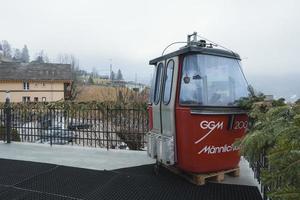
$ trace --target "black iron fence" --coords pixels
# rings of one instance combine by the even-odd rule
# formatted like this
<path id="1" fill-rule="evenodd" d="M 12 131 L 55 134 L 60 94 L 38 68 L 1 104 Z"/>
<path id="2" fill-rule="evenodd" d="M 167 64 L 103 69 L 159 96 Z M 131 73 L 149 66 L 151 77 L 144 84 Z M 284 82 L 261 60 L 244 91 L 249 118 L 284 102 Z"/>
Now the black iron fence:
<path id="1" fill-rule="evenodd" d="M 0 106 L 0 140 L 4 140 L 8 142 L 13 141 L 41 143 L 67 145 L 72 145 L 96 147 L 111 149 L 120 149 L 143 150 L 146 143 L 145 136 L 148 130 L 148 117 L 146 108 L 143 106 L 128 106 L 106 105 L 97 106 L 81 104 L 66 103 L 54 104 L 11 104 L 8 102 Z"/>
<path id="2" fill-rule="evenodd" d="M 263 199 L 264 200 L 272 200 L 272 198 L 270 198 L 268 194 L 272 191 L 275 191 L 284 187 L 285 185 L 283 184 L 282 177 L 280 177 L 276 178 L 276 181 L 274 181 L 266 183 L 266 181 L 262 181 L 261 179 L 263 170 L 266 172 L 264 173 L 269 173 L 273 171 L 272 166 L 270 166 L 266 152 L 265 148 L 260 154 L 256 161 L 249 161 L 251 167 L 254 173 L 254 177 L 257 179 L 261 186 L 261 191 Z M 296 175 L 292 181 L 291 179 L 291 183 L 295 182 L 297 178 Z"/>
<path id="3" fill-rule="evenodd" d="M 260 191 L 261 189 L 262 196 L 264 200 L 270 200 L 272 199 L 268 198 L 267 193 L 270 192 L 270 185 L 266 185 L 262 183 L 261 176 L 262 170 L 267 169 L 269 169 L 268 162 L 267 158 L 266 153 L 264 150 L 259 156 L 257 160 L 253 161 L 251 161 L 248 159 L 250 163 L 250 167 L 251 167 L 254 173 L 254 176 L 257 180 L 261 186 Z"/>

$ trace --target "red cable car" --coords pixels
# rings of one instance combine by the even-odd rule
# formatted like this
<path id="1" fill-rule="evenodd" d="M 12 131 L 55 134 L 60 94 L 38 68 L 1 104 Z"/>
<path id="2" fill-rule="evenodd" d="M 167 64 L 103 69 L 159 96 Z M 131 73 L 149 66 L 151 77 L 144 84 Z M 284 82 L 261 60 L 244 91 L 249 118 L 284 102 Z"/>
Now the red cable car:
<path id="1" fill-rule="evenodd" d="M 150 61 L 150 64 L 155 66 L 154 74 L 151 88 L 150 101 L 148 109 L 150 124 L 149 122 L 148 146 L 147 150 L 150 157 L 157 159 L 157 162 L 166 165 L 172 165 L 186 172 L 199 173 L 213 172 L 230 169 L 237 167 L 239 163 L 240 157 L 238 148 L 233 146 L 234 142 L 245 134 L 248 123 L 248 118 L 246 112 L 237 106 L 237 102 L 240 98 L 249 96 L 248 85 L 240 65 L 241 60 L 239 55 L 227 49 L 219 49 L 214 43 L 209 44 L 204 40 L 197 41 L 197 33 L 188 36 L 187 45 L 176 51 L 159 57 Z"/>

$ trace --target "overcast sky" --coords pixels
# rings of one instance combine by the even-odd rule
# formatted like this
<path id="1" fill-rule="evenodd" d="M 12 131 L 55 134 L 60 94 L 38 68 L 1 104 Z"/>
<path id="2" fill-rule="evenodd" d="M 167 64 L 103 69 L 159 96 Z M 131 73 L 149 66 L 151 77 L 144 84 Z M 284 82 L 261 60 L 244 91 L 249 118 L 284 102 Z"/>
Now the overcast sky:
<path id="1" fill-rule="evenodd" d="M 159 0 L 112 0 L 106 1 L 92 0 L 0 0 L 0 40 L 8 40 L 14 48 L 21 48 L 27 43 L 32 58 L 42 49 L 47 53 L 51 61 L 55 61 L 59 53 L 70 53 L 75 55 L 80 61 L 81 68 L 91 71 L 95 67 L 100 74 L 108 74 L 110 59 L 112 60 L 114 70 L 121 69 L 126 79 L 134 80 L 136 72 L 138 81 L 148 83 L 153 69 L 147 64 L 149 60 L 160 55 L 163 49 L 171 42 L 186 40 L 186 35 L 194 31 L 239 53 L 243 59 L 243 68 L 250 83 L 257 89 L 269 94 L 288 97 L 294 95 L 300 96 L 300 45 L 300 1 L 294 0 L 251 0 L 246 1 L 236 0 L 180 0 Z M 172 50 L 179 48 L 175 46 Z"/>

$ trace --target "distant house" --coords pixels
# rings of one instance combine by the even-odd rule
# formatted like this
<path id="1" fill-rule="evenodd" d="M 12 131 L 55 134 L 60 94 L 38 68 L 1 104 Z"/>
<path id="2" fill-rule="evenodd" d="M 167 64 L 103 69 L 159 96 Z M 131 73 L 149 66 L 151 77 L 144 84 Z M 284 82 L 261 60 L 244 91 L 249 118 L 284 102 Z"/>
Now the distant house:
<path id="1" fill-rule="evenodd" d="M 11 102 L 50 102 L 54 101 L 63 100 L 70 97 L 71 93 L 72 75 L 71 70 L 71 66 L 67 64 L 34 63 L 27 63 L 5 62 L 0 62 L 0 102 L 4 102 L 6 98 L 7 94 L 9 94 Z"/>
<path id="2" fill-rule="evenodd" d="M 146 85 L 144 84 L 138 83 L 131 81 L 127 82 L 126 83 L 126 87 L 133 90 L 137 92 L 139 92 L 143 91 L 146 87 Z"/>

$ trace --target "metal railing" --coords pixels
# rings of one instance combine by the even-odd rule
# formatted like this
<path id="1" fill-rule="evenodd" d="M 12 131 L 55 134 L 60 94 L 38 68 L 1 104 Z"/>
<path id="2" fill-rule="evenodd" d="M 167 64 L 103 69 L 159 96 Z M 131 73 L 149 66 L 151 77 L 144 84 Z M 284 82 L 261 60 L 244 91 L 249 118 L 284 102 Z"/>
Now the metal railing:
<path id="1" fill-rule="evenodd" d="M 261 180 L 261 174 L 263 169 L 268 169 L 268 161 L 266 156 L 266 152 L 264 150 L 259 156 L 257 160 L 253 161 L 249 161 L 251 160 L 246 158 L 249 162 L 252 169 L 253 170 L 255 179 L 257 179 L 257 180 L 261 186 L 261 188 L 260 188 L 263 199 L 264 200 L 271 200 L 267 195 L 268 192 L 270 192 L 270 186 L 263 184 Z"/>
<path id="2" fill-rule="evenodd" d="M 147 110 L 142 107 L 138 107 L 132 108 L 116 106 L 104 106 L 100 108 L 83 108 L 81 109 L 73 108 L 71 103 L 67 106 L 59 107 L 54 106 L 48 107 L 34 108 L 24 109 L 7 102 L 2 106 L 0 106 L 0 140 L 4 140 L 8 142 L 12 141 L 42 143 L 50 144 L 71 145 L 97 147 L 111 149 L 120 149 L 143 150 L 146 143 L 145 136 L 148 130 L 148 117 Z"/>
<path id="3" fill-rule="evenodd" d="M 283 187 L 284 185 L 282 179 L 282 177 L 277 177 L 275 181 L 271 181 L 273 182 L 267 184 L 265 183 L 261 180 L 262 176 L 262 172 L 264 169 L 266 173 L 272 172 L 273 169 L 268 160 L 267 154 L 265 148 L 260 154 L 257 160 L 251 162 L 250 160 L 249 162 L 251 167 L 254 173 L 254 177 L 257 179 L 261 186 L 261 192 L 263 199 L 264 200 L 271 200 L 273 199 L 268 196 L 268 193 L 273 192 Z M 293 181 L 292 179 L 292 182 L 296 180 L 297 178 L 296 176 Z"/>

